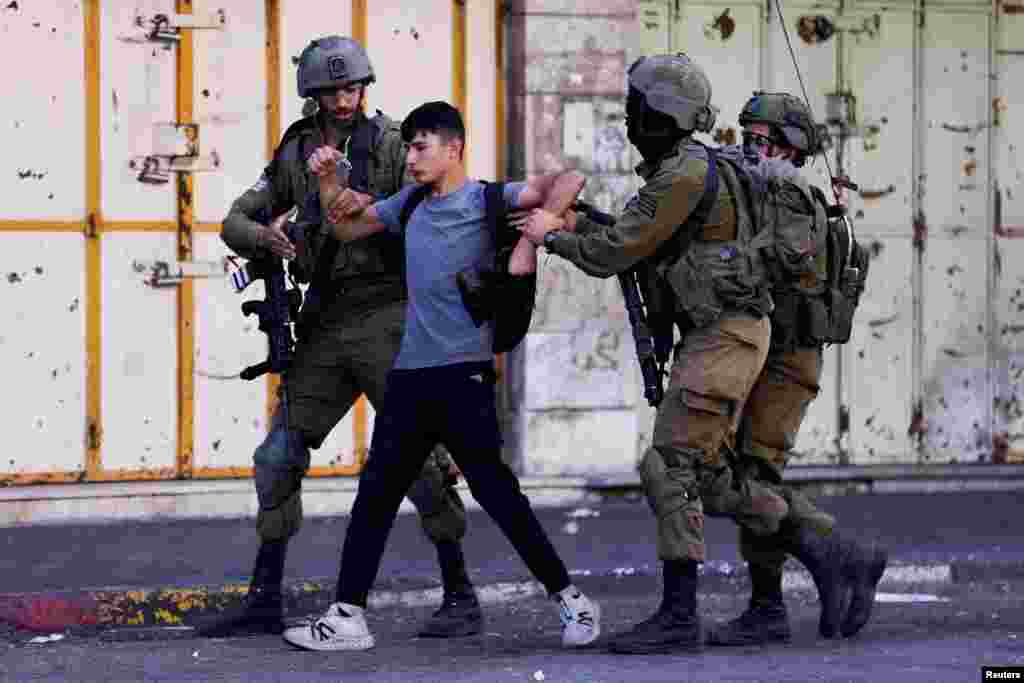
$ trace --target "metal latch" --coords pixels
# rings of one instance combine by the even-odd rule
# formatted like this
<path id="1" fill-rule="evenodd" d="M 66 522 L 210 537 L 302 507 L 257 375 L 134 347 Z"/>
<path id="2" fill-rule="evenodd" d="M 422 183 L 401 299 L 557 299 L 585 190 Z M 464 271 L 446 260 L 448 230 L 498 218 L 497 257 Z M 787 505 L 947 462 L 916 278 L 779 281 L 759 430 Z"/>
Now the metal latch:
<path id="1" fill-rule="evenodd" d="M 172 173 L 185 173 L 204 172 L 216 170 L 220 165 L 220 157 L 215 151 L 206 156 L 200 155 L 199 124 L 159 123 L 154 125 L 153 150 L 150 154 L 132 158 L 129 162 L 129 167 L 137 172 L 137 179 L 141 182 L 149 184 L 164 184 L 168 182 Z"/>
<path id="2" fill-rule="evenodd" d="M 179 42 L 181 37 L 180 32 L 184 29 L 223 29 L 226 24 L 226 12 L 221 9 L 205 14 L 167 14 L 159 13 L 149 17 L 142 15 L 135 16 L 135 25 L 143 31 L 141 39 L 136 36 L 135 42 L 154 42 L 162 44 L 167 49 Z"/>
<path id="3" fill-rule="evenodd" d="M 226 257 L 216 261 L 195 261 L 171 262 L 160 260 L 133 260 L 132 267 L 135 272 L 143 274 L 145 284 L 155 288 L 170 287 L 178 285 L 187 278 L 219 278 L 226 277 L 230 271 L 229 266 L 230 260 Z"/>

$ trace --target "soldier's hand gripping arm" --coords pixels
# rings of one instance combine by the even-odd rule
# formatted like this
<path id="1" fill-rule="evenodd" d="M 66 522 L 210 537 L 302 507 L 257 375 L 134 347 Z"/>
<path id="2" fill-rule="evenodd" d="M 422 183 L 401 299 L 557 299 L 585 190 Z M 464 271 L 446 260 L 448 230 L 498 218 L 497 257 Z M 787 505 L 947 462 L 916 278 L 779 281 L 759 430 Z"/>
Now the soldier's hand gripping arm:
<path id="1" fill-rule="evenodd" d="M 358 196 L 348 188 L 342 188 L 338 180 L 336 170 L 343 157 L 339 151 L 329 146 L 323 146 L 314 151 L 308 161 L 308 169 L 318 177 L 321 204 L 337 239 L 342 242 L 348 242 L 364 238 L 384 230 L 385 226 L 377 217 L 376 208 L 371 204 L 366 207 Z"/>
<path id="2" fill-rule="evenodd" d="M 280 224 L 271 219 L 287 212 L 294 204 L 283 185 L 279 182 L 272 163 L 264 172 L 257 183 L 235 200 L 222 224 L 221 238 L 227 246 L 240 256 L 247 259 L 259 258 L 268 251 L 280 257 L 292 259 L 296 256 L 295 247 L 282 230 Z"/>
<path id="3" fill-rule="evenodd" d="M 704 160 L 689 159 L 684 162 L 686 173 L 682 173 L 680 168 L 662 168 L 656 172 L 627 204 L 622 214 L 613 225 L 601 225 L 582 215 L 576 215 L 576 231 L 557 230 L 545 244 L 544 237 L 551 226 L 536 225 L 531 232 L 523 232 L 536 244 L 543 243 L 555 253 L 569 260 L 589 275 L 604 278 L 626 271 L 641 260 L 653 254 L 687 219 L 699 202 L 704 190 L 704 177 L 707 166 Z"/>
<path id="4" fill-rule="evenodd" d="M 519 196 L 516 208 L 520 210 L 531 209 L 541 212 L 564 228 L 565 222 L 561 217 L 573 203 L 585 184 L 585 178 L 578 172 L 572 171 L 542 176 L 529 181 Z M 537 246 L 524 234 L 517 243 L 509 259 L 509 272 L 513 275 L 521 275 L 535 272 L 537 263 Z M 531 219 L 530 215 L 521 213 L 510 222 L 518 228 Z"/>

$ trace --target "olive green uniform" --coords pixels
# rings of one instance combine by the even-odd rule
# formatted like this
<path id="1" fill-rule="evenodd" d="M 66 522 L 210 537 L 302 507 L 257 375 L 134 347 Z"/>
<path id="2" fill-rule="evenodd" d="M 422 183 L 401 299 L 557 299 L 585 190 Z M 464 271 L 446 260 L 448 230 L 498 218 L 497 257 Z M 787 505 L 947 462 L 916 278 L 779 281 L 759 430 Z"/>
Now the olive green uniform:
<path id="1" fill-rule="evenodd" d="M 383 400 L 386 379 L 402 340 L 406 295 L 402 272 L 404 258 L 400 243 L 393 238 L 383 235 L 339 246 L 328 290 L 320 293 L 321 309 L 319 323 L 298 342 L 293 365 L 281 387 L 287 394 L 287 426 L 281 407 L 274 416 L 272 430 L 255 452 L 256 481 L 260 502 L 257 525 L 263 540 L 284 540 L 298 532 L 302 519 L 301 482 L 309 463 L 309 448 L 317 448 L 363 393 L 375 407 Z M 233 204 L 223 224 L 223 242 L 244 258 L 259 254 L 257 216 L 277 216 L 304 203 L 318 188 L 317 179 L 306 169 L 308 155 L 326 142 L 314 115 L 291 129 L 258 183 L 240 196 Z M 420 515 L 425 532 L 434 543 L 461 540 L 466 526 L 463 504 L 448 480 L 445 456 L 436 455 L 428 459 L 421 477 L 408 494 Z M 403 183 L 405 149 L 398 126 L 381 114 L 369 122 L 359 115 L 364 124 L 379 127 L 369 159 L 368 190 L 377 198 L 398 192 Z M 295 257 L 299 271 L 307 280 L 312 277 L 320 251 L 331 237 L 326 221 L 298 238 Z M 355 126 L 333 130 L 340 135 L 342 149 Z"/>
<path id="2" fill-rule="evenodd" d="M 670 381 L 656 415 L 652 446 L 641 456 L 637 466 L 649 504 L 657 518 L 659 559 L 704 561 L 703 513 L 729 516 L 760 534 L 774 533 L 788 509 L 782 498 L 756 484 L 733 486 L 732 471 L 721 458 L 722 447 L 731 442 L 744 405 L 764 363 L 769 346 L 771 301 L 767 291 L 765 271 L 757 250 L 748 248 L 756 227 L 748 207 L 748 192 L 728 163 L 718 160 L 718 194 L 703 225 L 692 217 L 704 193 L 708 165 L 706 149 L 686 137 L 655 164 L 643 163 L 636 170 L 646 182 L 612 227 L 578 216 L 575 233 L 560 232 L 548 242 L 550 249 L 593 276 L 608 277 L 623 272 L 649 257 L 654 270 L 671 288 L 676 304 L 672 313 L 683 335 L 676 346 Z M 658 251 L 678 230 L 693 237 L 684 254 Z"/>
<path id="3" fill-rule="evenodd" d="M 823 307 L 821 300 L 827 276 L 827 252 L 819 248 L 816 258 L 808 254 L 801 263 L 795 258 L 786 259 L 785 267 L 779 263 L 771 264 L 775 309 L 772 319 L 772 341 L 766 363 L 751 393 L 742 418 L 738 448 L 741 460 L 742 477 L 772 488 L 786 499 L 790 507 L 790 517 L 795 523 L 807 525 L 825 536 L 831 532 L 835 522 L 832 516 L 818 508 L 802 494 L 783 484 L 782 476 L 808 407 L 818 394 L 823 364 L 822 344 L 813 341 L 804 326 L 815 317 L 805 313 L 816 306 Z M 824 231 L 826 219 L 824 208 L 811 192 L 806 179 L 795 173 L 787 176 L 787 187 L 773 194 L 774 204 L 770 220 L 788 222 L 794 232 L 805 230 L 809 223 Z M 758 564 L 773 571 L 781 571 L 787 555 L 777 544 L 763 542 L 741 528 L 740 533 L 741 556 L 750 564 Z M 786 225 L 767 227 L 786 235 Z"/>

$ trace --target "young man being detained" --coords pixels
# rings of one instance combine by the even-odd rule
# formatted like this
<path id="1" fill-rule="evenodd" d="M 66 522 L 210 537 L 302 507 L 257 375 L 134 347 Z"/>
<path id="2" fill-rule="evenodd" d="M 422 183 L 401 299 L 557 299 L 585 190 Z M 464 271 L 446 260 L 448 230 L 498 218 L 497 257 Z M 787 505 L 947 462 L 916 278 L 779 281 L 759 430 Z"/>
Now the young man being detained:
<path id="1" fill-rule="evenodd" d="M 332 185 L 339 152 L 324 146 L 310 155 L 309 169 L 321 178 L 321 199 L 326 205 L 338 239 L 347 243 L 386 230 L 405 241 L 408 301 L 404 334 L 394 369 L 389 374 L 384 403 L 375 420 L 370 456 L 362 475 L 343 547 L 336 600 L 323 615 L 309 624 L 285 630 L 284 637 L 291 644 L 310 650 L 364 650 L 375 645 L 363 614 L 400 501 L 414 481 L 434 443 L 443 443 L 455 460 L 477 501 L 499 526 L 534 575 L 558 604 L 563 627 L 562 642 L 567 647 L 588 645 L 601 633 L 599 607 L 571 584 L 566 567 L 538 521 L 514 474 L 501 459 L 501 441 L 495 401 L 491 323 L 477 327 L 462 303 L 455 279 L 460 270 L 494 264 L 494 241 L 487 224 L 483 183 L 467 178 L 463 158 L 465 131 L 460 112 L 445 102 L 430 102 L 415 109 L 404 121 L 401 134 L 408 144 L 407 169 L 417 183 L 361 211 Z M 509 209 L 545 208 L 560 213 L 570 206 L 584 183 L 581 175 L 569 172 L 524 183 L 508 183 L 503 194 Z M 531 272 L 536 266 L 535 248 L 522 238 L 510 259 L 511 273 Z M 418 185 L 431 188 L 403 228 L 400 223 L 401 210 Z"/>

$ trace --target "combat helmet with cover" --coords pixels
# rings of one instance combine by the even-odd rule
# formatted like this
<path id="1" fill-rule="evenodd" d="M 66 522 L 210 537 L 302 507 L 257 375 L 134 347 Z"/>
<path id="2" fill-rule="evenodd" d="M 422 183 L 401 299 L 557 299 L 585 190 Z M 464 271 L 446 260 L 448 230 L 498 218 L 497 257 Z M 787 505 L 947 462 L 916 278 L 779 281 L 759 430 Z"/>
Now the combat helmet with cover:
<path id="1" fill-rule="evenodd" d="M 642 106 L 646 107 L 672 118 L 681 131 L 710 132 L 714 125 L 718 110 L 710 104 L 712 91 L 710 81 L 702 68 L 683 53 L 643 56 L 632 64 L 628 71 L 628 82 L 631 99 L 642 97 Z"/>
<path id="2" fill-rule="evenodd" d="M 376 80 L 375 73 L 366 50 L 356 41 L 350 38 L 336 35 L 332 35 L 312 40 L 301 53 L 298 61 L 297 78 L 298 95 L 303 98 L 314 98 L 317 90 L 324 88 L 342 88 L 353 83 L 371 83 Z"/>
<path id="3" fill-rule="evenodd" d="M 740 126 L 746 128 L 753 124 L 765 124 L 771 129 L 773 142 L 795 148 L 799 153 L 793 162 L 797 167 L 802 166 L 807 156 L 812 156 L 820 151 L 822 139 L 819 127 L 815 125 L 810 110 L 801 99 L 786 93 L 770 93 L 756 90 L 743 108 L 738 119 Z"/>

